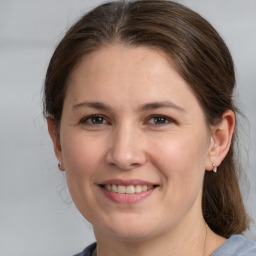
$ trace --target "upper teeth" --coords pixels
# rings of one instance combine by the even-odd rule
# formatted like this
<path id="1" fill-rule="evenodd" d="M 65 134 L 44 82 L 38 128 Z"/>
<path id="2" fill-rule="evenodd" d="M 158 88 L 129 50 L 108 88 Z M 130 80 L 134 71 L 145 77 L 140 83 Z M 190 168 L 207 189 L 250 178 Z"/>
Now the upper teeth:
<path id="1" fill-rule="evenodd" d="M 120 193 L 124 194 L 125 193 L 130 194 L 143 192 L 153 188 L 153 186 L 151 185 L 130 185 L 126 186 L 122 185 L 107 185 L 103 186 L 108 190 L 116 193 Z"/>

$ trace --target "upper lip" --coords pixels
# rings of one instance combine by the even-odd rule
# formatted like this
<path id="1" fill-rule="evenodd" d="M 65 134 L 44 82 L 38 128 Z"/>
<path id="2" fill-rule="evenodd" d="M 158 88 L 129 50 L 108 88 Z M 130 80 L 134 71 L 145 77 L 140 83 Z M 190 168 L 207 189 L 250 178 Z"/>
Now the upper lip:
<path id="1" fill-rule="evenodd" d="M 120 179 L 108 179 L 110 180 L 106 180 L 100 183 L 100 185 L 121 185 L 125 186 L 132 185 L 146 185 L 151 186 L 158 185 L 158 184 L 143 180 L 137 179 L 124 180 Z"/>

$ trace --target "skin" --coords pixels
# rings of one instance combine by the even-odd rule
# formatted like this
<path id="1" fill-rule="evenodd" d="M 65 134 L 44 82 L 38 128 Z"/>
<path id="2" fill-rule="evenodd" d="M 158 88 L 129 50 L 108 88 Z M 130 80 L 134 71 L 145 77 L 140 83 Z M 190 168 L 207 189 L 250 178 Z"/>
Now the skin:
<path id="1" fill-rule="evenodd" d="M 228 151 L 235 123 L 233 111 L 225 111 L 221 124 L 216 127 L 209 127 L 206 123 L 203 111 L 189 86 L 176 71 L 175 66 L 161 51 L 147 47 L 130 48 L 120 45 L 106 46 L 83 58 L 72 74 L 64 102 L 59 134 L 55 129 L 53 119 L 48 119 L 49 131 L 53 141 L 56 155 L 65 171 L 70 192 L 75 204 L 84 217 L 92 223 L 98 244 L 97 255 L 179 255 L 208 255 L 222 244 L 226 240 L 218 236 L 209 229 L 204 221 L 201 208 L 202 188 L 204 173 L 212 170 L 212 162 L 219 166 Z M 158 185 L 149 196 L 139 202 L 131 204 L 118 204 L 106 197 L 99 185 L 110 179 L 118 179 L 125 180 L 138 179 Z M 91 118 L 95 114 L 99 116 Z"/>

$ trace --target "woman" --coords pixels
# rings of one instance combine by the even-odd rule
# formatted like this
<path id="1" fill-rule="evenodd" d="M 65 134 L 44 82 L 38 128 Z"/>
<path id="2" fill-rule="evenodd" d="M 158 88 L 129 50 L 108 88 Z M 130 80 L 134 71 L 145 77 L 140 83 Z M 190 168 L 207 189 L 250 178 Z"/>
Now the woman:
<path id="1" fill-rule="evenodd" d="M 240 234 L 247 228 L 249 223 L 239 188 L 234 150 L 236 135 L 236 127 L 235 122 L 237 110 L 233 102 L 233 93 L 235 81 L 233 62 L 225 43 L 211 25 L 196 13 L 181 5 L 170 1 L 119 1 L 103 4 L 81 18 L 66 34 L 56 49 L 49 64 L 45 82 L 45 114 L 47 118 L 49 131 L 59 163 L 59 169 L 65 171 L 70 192 L 75 204 L 83 216 L 92 223 L 97 243 L 90 246 L 78 255 L 114 256 L 119 255 L 214 255 L 256 255 L 256 246 L 254 242 L 248 241 Z"/>

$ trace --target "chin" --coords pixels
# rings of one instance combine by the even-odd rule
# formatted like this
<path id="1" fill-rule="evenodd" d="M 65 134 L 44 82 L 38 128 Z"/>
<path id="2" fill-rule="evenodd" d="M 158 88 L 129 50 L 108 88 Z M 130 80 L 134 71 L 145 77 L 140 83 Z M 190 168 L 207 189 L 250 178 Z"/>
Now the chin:
<path id="1" fill-rule="evenodd" d="M 136 242 L 140 242 L 148 240 L 154 236 L 151 232 L 144 230 L 128 230 L 130 231 L 124 230 L 111 230 L 110 233 L 111 236 L 117 240 L 124 242 L 128 242 L 131 243 Z"/>
<path id="2" fill-rule="evenodd" d="M 147 223 L 145 220 L 143 221 L 140 219 L 136 220 L 124 220 L 124 219 L 117 221 L 118 220 L 108 222 L 109 224 L 104 227 L 105 228 L 97 231 L 102 232 L 104 232 L 107 236 L 112 237 L 117 240 L 124 242 L 137 242 L 150 239 L 150 238 L 155 237 L 153 236 L 157 234 L 157 229 L 153 227 L 152 222 Z"/>

